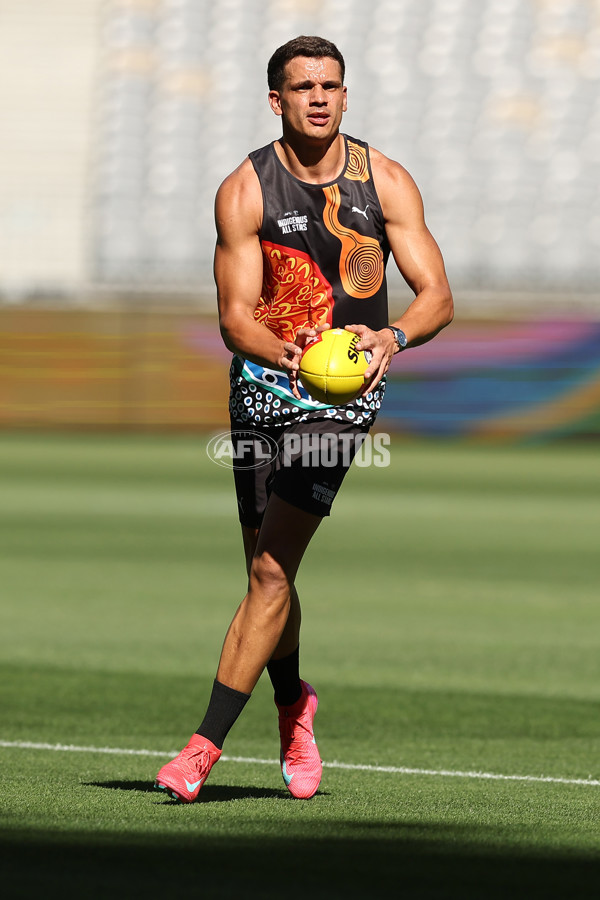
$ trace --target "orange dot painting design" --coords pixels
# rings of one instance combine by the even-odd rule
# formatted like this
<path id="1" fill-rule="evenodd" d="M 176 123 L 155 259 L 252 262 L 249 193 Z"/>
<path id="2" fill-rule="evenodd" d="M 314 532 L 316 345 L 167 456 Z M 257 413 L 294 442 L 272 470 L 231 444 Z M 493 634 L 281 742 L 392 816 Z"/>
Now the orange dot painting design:
<path id="1" fill-rule="evenodd" d="M 312 327 L 332 322 L 333 296 L 331 286 L 311 257 L 301 251 L 266 241 L 262 241 L 263 263 L 263 286 L 261 296 L 253 317 L 265 325 L 279 338 L 286 341 L 293 341 L 299 329 L 303 327 Z"/>
<path id="2" fill-rule="evenodd" d="M 338 215 L 341 203 L 340 191 L 338 185 L 334 184 L 323 189 L 326 199 L 326 203 L 323 215 L 326 228 L 341 241 L 341 249 L 339 267 L 341 281 L 344 291 L 353 298 L 362 299 L 372 297 L 381 287 L 384 276 L 384 263 L 383 254 L 379 243 L 376 239 L 361 234 L 340 224 Z"/>
<path id="3" fill-rule="evenodd" d="M 348 140 L 347 140 L 349 157 L 345 173 L 345 177 L 352 181 L 366 182 L 370 178 L 368 165 L 367 152 L 365 148 Z"/>

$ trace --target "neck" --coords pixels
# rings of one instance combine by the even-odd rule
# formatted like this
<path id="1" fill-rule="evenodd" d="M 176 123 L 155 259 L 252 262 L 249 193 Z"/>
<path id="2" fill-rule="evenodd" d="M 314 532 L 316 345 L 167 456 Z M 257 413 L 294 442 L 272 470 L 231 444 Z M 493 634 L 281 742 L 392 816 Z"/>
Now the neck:
<path id="1" fill-rule="evenodd" d="M 308 183 L 318 184 L 336 180 L 343 168 L 345 160 L 345 144 L 342 136 L 338 133 L 325 145 L 320 142 L 313 144 L 304 141 L 300 144 L 289 139 L 285 134 L 275 145 L 276 152 L 284 166 L 297 178 Z"/>

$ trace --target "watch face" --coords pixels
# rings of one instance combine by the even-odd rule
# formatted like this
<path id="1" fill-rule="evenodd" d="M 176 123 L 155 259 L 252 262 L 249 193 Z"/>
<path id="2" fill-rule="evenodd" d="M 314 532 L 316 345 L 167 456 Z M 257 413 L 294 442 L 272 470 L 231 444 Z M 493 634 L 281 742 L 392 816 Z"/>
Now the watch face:
<path id="1" fill-rule="evenodd" d="M 407 340 L 406 336 L 402 330 L 394 327 L 394 334 L 396 338 L 398 345 L 401 349 L 406 347 L 407 344 Z"/>

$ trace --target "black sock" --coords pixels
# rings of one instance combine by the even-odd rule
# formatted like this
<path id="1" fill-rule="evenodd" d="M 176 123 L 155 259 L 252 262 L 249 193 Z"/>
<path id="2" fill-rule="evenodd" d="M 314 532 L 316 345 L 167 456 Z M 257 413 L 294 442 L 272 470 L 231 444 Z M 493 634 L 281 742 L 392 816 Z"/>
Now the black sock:
<path id="1" fill-rule="evenodd" d="M 221 683 L 215 679 L 207 711 L 203 720 L 196 732 L 211 741 L 218 749 L 222 749 L 223 744 L 228 733 L 242 711 L 250 696 L 250 695 L 235 690 Z"/>
<path id="2" fill-rule="evenodd" d="M 275 692 L 275 702 L 281 706 L 289 706 L 295 703 L 300 698 L 302 691 L 299 674 L 299 647 L 289 655 L 278 660 L 270 660 L 266 667 Z"/>

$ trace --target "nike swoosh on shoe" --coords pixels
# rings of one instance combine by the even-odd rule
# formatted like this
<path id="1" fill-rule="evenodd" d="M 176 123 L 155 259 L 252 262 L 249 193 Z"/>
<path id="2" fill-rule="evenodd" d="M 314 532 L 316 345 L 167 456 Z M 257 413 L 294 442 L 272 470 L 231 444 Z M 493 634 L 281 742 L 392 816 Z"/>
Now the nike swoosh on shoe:
<path id="1" fill-rule="evenodd" d="M 204 779 L 202 778 L 197 781 L 193 783 L 188 782 L 187 779 L 184 779 L 188 791 L 192 792 L 196 790 L 202 783 Z"/>

